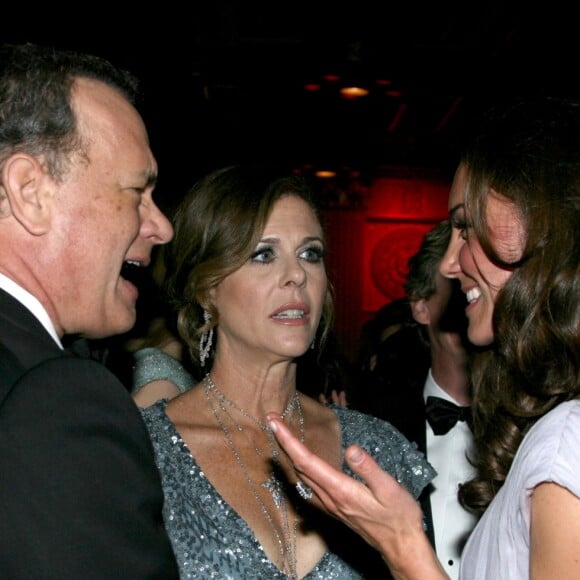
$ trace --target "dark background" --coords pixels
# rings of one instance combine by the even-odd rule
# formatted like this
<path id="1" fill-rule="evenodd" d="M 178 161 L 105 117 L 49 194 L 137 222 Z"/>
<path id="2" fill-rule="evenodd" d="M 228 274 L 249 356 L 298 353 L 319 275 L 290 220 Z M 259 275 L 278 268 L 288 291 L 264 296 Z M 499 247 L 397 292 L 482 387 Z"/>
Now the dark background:
<path id="1" fill-rule="evenodd" d="M 65 9 L 55 6 L 12 6 L 2 18 L 1 41 L 28 41 L 96 52 L 139 75 L 145 97 L 142 109 L 160 167 L 159 197 L 161 204 L 171 205 L 196 178 L 208 170 L 226 163 L 249 160 L 282 162 L 293 167 L 315 166 L 354 167 L 372 175 L 382 165 L 453 166 L 460 137 L 473 109 L 483 101 L 512 94 L 579 94 L 579 50 L 577 18 L 570 7 L 553 2 L 521 3 L 491 1 L 476 3 L 354 1 L 339 4 L 334 2 L 217 0 L 213 2 L 95 5 L 84 4 Z M 370 95 L 359 101 L 344 101 L 336 96 L 336 83 L 324 83 L 319 93 L 306 93 L 302 85 L 332 71 L 344 75 L 354 67 L 367 81 L 390 80 L 401 95 L 389 98 L 376 84 Z"/>

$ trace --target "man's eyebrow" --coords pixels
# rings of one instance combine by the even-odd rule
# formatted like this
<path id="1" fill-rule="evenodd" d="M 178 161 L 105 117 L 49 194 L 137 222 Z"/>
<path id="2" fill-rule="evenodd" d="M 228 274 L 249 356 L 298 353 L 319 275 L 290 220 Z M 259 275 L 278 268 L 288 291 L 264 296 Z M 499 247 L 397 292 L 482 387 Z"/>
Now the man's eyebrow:
<path id="1" fill-rule="evenodd" d="M 157 172 L 152 170 L 146 169 L 147 170 L 138 171 L 132 174 L 127 175 L 127 179 L 130 179 L 132 183 L 137 183 L 144 189 L 154 189 L 157 183 L 158 177 Z"/>
<path id="2" fill-rule="evenodd" d="M 147 187 L 152 187 L 156 185 L 158 177 L 158 174 L 155 172 L 148 172 L 144 174 L 144 175 Z"/>

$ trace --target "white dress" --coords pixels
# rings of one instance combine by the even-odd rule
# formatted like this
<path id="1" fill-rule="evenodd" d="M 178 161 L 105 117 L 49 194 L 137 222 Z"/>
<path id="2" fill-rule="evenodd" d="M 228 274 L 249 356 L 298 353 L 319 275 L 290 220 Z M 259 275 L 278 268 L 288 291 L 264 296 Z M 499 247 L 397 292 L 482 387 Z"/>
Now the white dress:
<path id="1" fill-rule="evenodd" d="M 520 445 L 504 485 L 489 506 L 473 531 L 464 550 L 460 570 L 460 578 L 464 580 L 529 580 L 529 573 L 531 496 L 535 487 L 544 482 L 554 482 L 566 488 L 576 496 L 580 498 L 580 400 L 574 400 L 559 405 L 538 421 L 530 430 Z"/>

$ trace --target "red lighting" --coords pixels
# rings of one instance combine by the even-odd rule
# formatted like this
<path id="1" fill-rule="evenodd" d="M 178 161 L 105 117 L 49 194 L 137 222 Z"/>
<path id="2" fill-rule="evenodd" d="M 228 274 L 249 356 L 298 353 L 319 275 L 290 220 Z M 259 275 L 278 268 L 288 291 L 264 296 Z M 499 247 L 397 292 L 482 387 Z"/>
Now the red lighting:
<path id="1" fill-rule="evenodd" d="M 320 90 L 322 86 L 318 83 L 307 83 L 305 84 L 304 85 L 304 89 L 309 92 L 316 92 Z"/>

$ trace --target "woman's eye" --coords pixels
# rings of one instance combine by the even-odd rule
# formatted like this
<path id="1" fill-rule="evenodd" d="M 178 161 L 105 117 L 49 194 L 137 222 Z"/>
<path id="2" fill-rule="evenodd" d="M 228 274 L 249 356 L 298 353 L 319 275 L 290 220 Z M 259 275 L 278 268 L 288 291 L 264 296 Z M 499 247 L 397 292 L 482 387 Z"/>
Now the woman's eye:
<path id="1" fill-rule="evenodd" d="M 300 256 L 303 259 L 311 263 L 318 263 L 322 261 L 324 256 L 324 249 L 319 246 L 310 246 L 301 251 Z"/>
<path id="2" fill-rule="evenodd" d="M 268 247 L 260 248 L 253 252 L 250 258 L 251 261 L 261 263 L 269 263 L 274 259 L 275 255 L 273 249 Z"/>
<path id="3" fill-rule="evenodd" d="M 457 219 L 452 222 L 452 227 L 460 232 L 459 233 L 459 234 L 462 239 L 467 239 L 468 235 L 468 230 L 471 226 L 464 220 Z"/>

